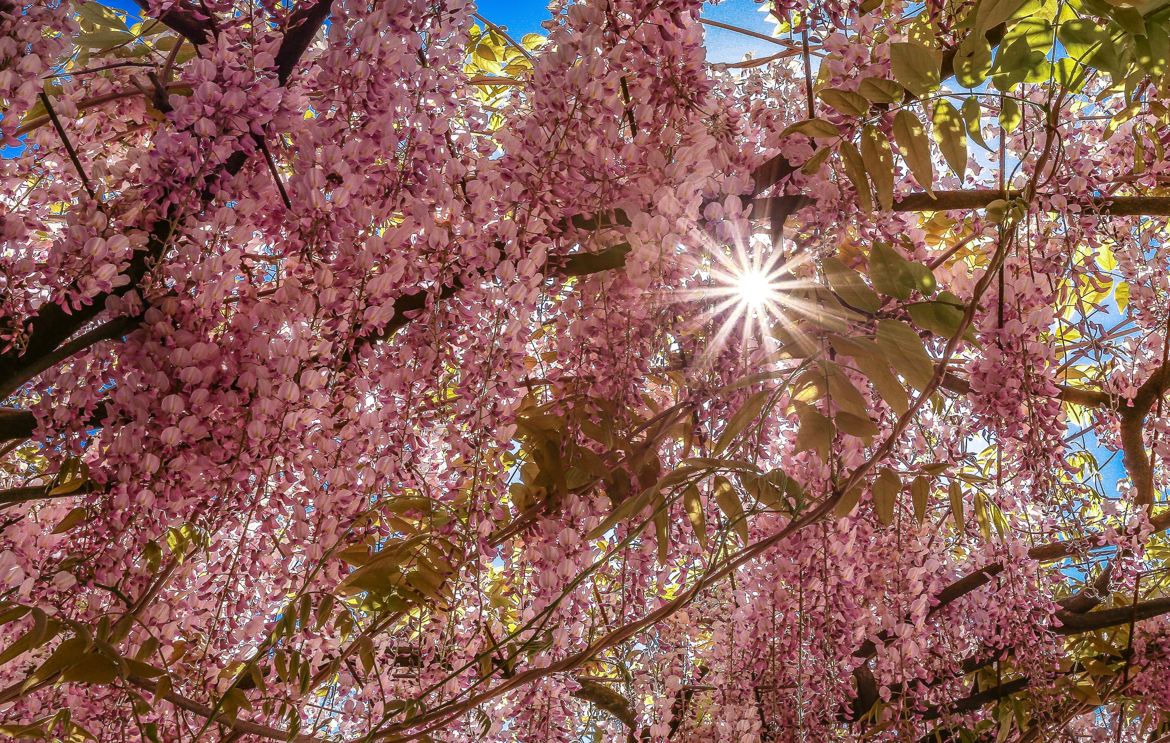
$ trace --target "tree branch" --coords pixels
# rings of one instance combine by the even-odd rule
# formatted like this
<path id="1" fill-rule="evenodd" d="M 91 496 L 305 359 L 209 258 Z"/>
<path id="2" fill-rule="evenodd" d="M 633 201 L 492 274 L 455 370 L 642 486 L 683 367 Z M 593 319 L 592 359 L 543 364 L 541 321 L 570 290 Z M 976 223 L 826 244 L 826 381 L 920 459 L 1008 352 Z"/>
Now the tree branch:
<path id="1" fill-rule="evenodd" d="M 924 192 L 907 194 L 895 199 L 892 210 L 896 212 L 922 212 L 979 209 L 1005 197 L 1003 192 L 993 189 L 971 189 L 954 191 L 936 191 L 933 196 Z M 1089 196 L 1074 200 L 1084 212 L 1109 216 L 1170 216 L 1170 196 Z M 793 211 L 812 203 L 806 196 L 783 195 L 756 199 L 752 203 L 752 218 L 763 218 L 776 211 L 782 210 Z M 1008 190 L 1007 198 L 1018 198 L 1022 196 L 1022 191 Z M 756 172 L 770 173 L 768 162 Z M 788 166 L 785 176 L 796 169 Z"/>
<path id="2" fill-rule="evenodd" d="M 289 25 L 275 58 L 280 85 L 284 86 L 301 58 L 330 12 L 333 0 L 317 0 L 304 8 L 299 7 L 289 16 Z"/>
<path id="3" fill-rule="evenodd" d="M 198 46 L 207 42 L 209 27 L 206 22 L 199 20 L 187 10 L 174 3 L 170 8 L 155 19 Z M 149 13 L 151 9 L 150 4 L 145 0 L 135 0 L 135 2 L 144 12 Z"/>
<path id="4" fill-rule="evenodd" d="M 203 704 L 172 691 L 168 691 L 162 697 L 175 706 L 193 713 L 203 718 L 226 726 L 238 732 L 291 743 L 329 743 L 324 739 L 308 735 L 292 735 L 288 732 L 256 723 L 234 718 Z M 157 685 L 154 681 L 131 675 L 127 678 L 131 684 L 152 694 L 156 693 Z"/>

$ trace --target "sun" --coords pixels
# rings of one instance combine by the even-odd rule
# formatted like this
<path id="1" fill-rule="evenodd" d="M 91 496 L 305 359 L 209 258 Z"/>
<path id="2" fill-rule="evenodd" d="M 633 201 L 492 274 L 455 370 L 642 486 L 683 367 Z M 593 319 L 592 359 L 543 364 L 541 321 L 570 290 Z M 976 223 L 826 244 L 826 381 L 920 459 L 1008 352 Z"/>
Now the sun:
<path id="1" fill-rule="evenodd" d="M 683 299 L 700 303 L 704 308 L 688 320 L 695 329 L 704 328 L 703 334 L 709 333 L 704 354 L 712 358 L 730 346 L 739 347 L 745 354 L 774 350 L 776 345 L 775 329 L 792 325 L 793 316 L 804 311 L 802 291 L 809 283 L 796 277 L 806 257 L 794 259 L 782 248 L 754 236 L 725 246 L 712 242 L 703 244 L 697 256 L 695 284 L 682 294 Z"/>
<path id="2" fill-rule="evenodd" d="M 762 271 L 754 268 L 747 268 L 734 278 L 734 289 L 738 296 L 738 300 L 749 309 L 759 309 L 778 300 L 778 282 Z"/>

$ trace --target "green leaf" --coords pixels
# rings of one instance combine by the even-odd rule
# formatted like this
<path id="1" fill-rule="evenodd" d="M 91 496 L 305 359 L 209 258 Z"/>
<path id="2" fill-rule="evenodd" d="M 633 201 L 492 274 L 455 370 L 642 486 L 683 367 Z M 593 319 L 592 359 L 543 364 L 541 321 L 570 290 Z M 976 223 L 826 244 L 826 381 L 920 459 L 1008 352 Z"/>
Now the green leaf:
<path id="1" fill-rule="evenodd" d="M 977 5 L 976 16 L 972 35 L 984 36 L 988 30 L 1006 21 L 1018 12 L 1025 4 L 1024 0 L 984 0 Z"/>
<path id="2" fill-rule="evenodd" d="M 725 478 L 717 475 L 714 479 L 714 492 L 716 503 L 726 517 L 742 543 L 746 545 L 749 541 L 749 534 L 742 504 L 732 484 Z"/>
<path id="3" fill-rule="evenodd" d="M 951 103 L 944 99 L 938 99 L 934 105 L 932 120 L 932 134 L 950 168 L 957 174 L 960 179 L 964 179 L 967 160 L 966 135 L 964 125 L 959 113 Z"/>
<path id="4" fill-rule="evenodd" d="M 991 47 L 984 34 L 972 33 L 967 35 L 957 48 L 954 63 L 954 68 L 957 82 L 965 88 L 975 88 L 982 84 L 990 71 L 992 59 Z"/>
<path id="5" fill-rule="evenodd" d="M 618 523 L 637 514 L 649 505 L 652 498 L 657 492 L 656 487 L 645 491 L 635 496 L 630 496 L 623 500 L 611 514 L 596 527 L 588 533 L 587 539 L 596 539 L 605 534 Z"/>
<path id="6" fill-rule="evenodd" d="M 999 115 L 999 121 L 1005 133 L 1011 133 L 1019 126 L 1022 121 L 1022 116 L 1020 107 L 1014 98 L 1003 97 L 1001 107 Z"/>
<path id="7" fill-rule="evenodd" d="M 708 544 L 706 529 L 705 515 L 699 490 L 692 484 L 685 489 L 682 496 L 682 501 L 687 518 L 702 548 L 706 551 Z"/>
<path id="8" fill-rule="evenodd" d="M 112 683 L 119 675 L 119 666 L 115 661 L 98 652 L 91 652 L 86 654 L 75 663 L 62 671 L 60 678 L 63 682 L 71 682 L 103 685 Z"/>
<path id="9" fill-rule="evenodd" d="M 855 356 L 854 361 L 859 371 L 867 377 L 877 393 L 896 414 L 903 415 L 909 408 L 909 401 L 907 391 L 892 372 L 888 363 L 878 355 L 881 349 L 874 344 L 878 353 Z"/>
<path id="10" fill-rule="evenodd" d="M 1135 54 L 1137 63 L 1154 79 L 1158 79 L 1164 76 L 1170 64 L 1170 35 L 1165 25 L 1161 23 L 1151 23 L 1146 36 L 1135 39 Z"/>
<path id="11" fill-rule="evenodd" d="M 868 111 L 870 103 L 865 97 L 855 92 L 834 88 L 822 89 L 818 94 L 819 98 L 835 110 L 847 116 L 861 116 Z"/>
<path id="12" fill-rule="evenodd" d="M 929 141 L 923 125 L 915 115 L 903 107 L 894 117 L 893 133 L 899 149 L 911 172 L 922 187 L 933 197 L 932 185 L 934 176 Z"/>
<path id="13" fill-rule="evenodd" d="M 848 140 L 840 142 L 839 151 L 843 167 L 857 195 L 859 205 L 862 210 L 868 212 L 873 210 L 874 204 L 872 193 L 865 172 L 865 166 L 857 147 Z"/>
<path id="14" fill-rule="evenodd" d="M 79 20 L 95 27 L 125 32 L 125 22 L 114 10 L 99 2 L 87 2 L 77 7 Z"/>
<path id="15" fill-rule="evenodd" d="M 801 172 L 805 175 L 815 175 L 832 153 L 831 147 L 822 147 L 816 151 L 801 167 Z"/>
<path id="16" fill-rule="evenodd" d="M 892 523 L 897 497 L 901 489 L 901 481 L 897 474 L 889 468 L 882 468 L 874 482 L 872 489 L 875 513 L 880 523 L 886 526 Z"/>
<path id="17" fill-rule="evenodd" d="M 930 489 L 930 479 L 924 476 L 918 476 L 911 482 L 911 493 L 915 519 L 920 524 L 924 522 L 927 508 Z"/>
<path id="18" fill-rule="evenodd" d="M 831 421 L 826 417 L 809 407 L 804 407 L 799 414 L 800 425 L 795 442 L 795 452 L 815 451 L 823 462 L 828 461 L 833 435 L 833 427 Z"/>
<path id="19" fill-rule="evenodd" d="M 966 309 L 966 305 L 956 296 L 949 292 L 945 291 L 940 293 L 936 301 L 916 303 L 907 306 L 910 315 L 917 325 L 941 337 L 950 338 L 954 336 L 958 329 Z M 969 340 L 975 340 L 969 327 L 964 335 Z"/>
<path id="20" fill-rule="evenodd" d="M 940 83 L 940 69 L 941 53 L 915 41 L 890 43 L 891 68 L 896 81 L 918 98 L 923 96 L 935 89 Z"/>
<path id="21" fill-rule="evenodd" d="M 79 34 L 75 40 L 76 44 L 81 47 L 105 51 L 117 47 L 126 45 L 135 41 L 135 36 L 125 30 L 98 30 Z"/>
<path id="22" fill-rule="evenodd" d="M 896 81 L 880 78 L 865 78 L 859 85 L 857 92 L 871 102 L 881 104 L 891 104 L 903 100 L 905 91 Z"/>
<path id="23" fill-rule="evenodd" d="M 869 275 L 875 289 L 884 294 L 903 300 L 909 299 L 914 290 L 925 294 L 933 294 L 936 285 L 932 272 L 922 264 L 906 260 L 888 243 L 880 242 L 875 244 L 870 253 L 868 260 Z"/>
<path id="24" fill-rule="evenodd" d="M 48 495 L 55 496 L 70 494 L 76 492 L 89 481 L 89 474 L 88 465 L 76 458 L 72 457 L 64 461 L 56 477 L 54 486 L 49 491 Z"/>
<path id="25" fill-rule="evenodd" d="M 862 486 L 858 485 L 845 492 L 835 506 L 833 511 L 838 518 L 843 518 L 849 515 L 856 507 L 859 501 L 863 491 Z"/>
<path id="26" fill-rule="evenodd" d="M 893 208 L 893 193 L 894 175 L 892 149 L 886 136 L 874 125 L 867 125 L 862 129 L 860 153 L 865 170 L 873 183 L 878 202 L 885 211 Z"/>
<path id="27" fill-rule="evenodd" d="M 803 488 L 783 470 L 775 469 L 763 475 L 742 474 L 739 478 L 745 489 L 749 493 L 758 501 L 773 510 L 786 513 L 791 512 L 797 507 L 803 498 L 804 494 Z"/>
<path id="28" fill-rule="evenodd" d="M 841 131 L 837 126 L 828 121 L 818 118 L 814 118 L 797 122 L 785 128 L 780 134 L 781 138 L 785 137 L 793 133 L 800 133 L 812 138 L 836 138 L 841 136 Z"/>
<path id="29" fill-rule="evenodd" d="M 961 113 L 967 135 L 987 151 L 991 151 L 990 147 L 986 142 L 982 132 L 982 113 L 980 103 L 974 95 L 965 100 L 961 108 Z"/>
<path id="30" fill-rule="evenodd" d="M 1146 36 L 1147 32 L 1146 25 L 1143 17 L 1142 12 L 1133 7 L 1121 6 L 1116 6 L 1112 8 L 1112 16 L 1119 26 L 1134 36 Z"/>
<path id="31" fill-rule="evenodd" d="M 771 396 L 771 391 L 763 390 L 751 395 L 730 419 L 723 433 L 718 440 L 713 450 L 713 454 L 718 457 L 759 415 Z"/>
<path id="32" fill-rule="evenodd" d="M 948 494 L 951 511 L 955 521 L 956 529 L 959 533 L 964 533 L 964 522 L 963 501 L 961 488 L 957 480 L 951 480 L 948 490 Z"/>
<path id="33" fill-rule="evenodd" d="M 838 409 L 864 420 L 868 421 L 867 404 L 864 398 L 836 363 L 826 361 L 819 363 L 828 388 L 828 393 L 831 400 Z"/>
<path id="34" fill-rule="evenodd" d="M 1062 22 L 1057 29 L 1057 38 L 1063 45 L 1069 57 L 1083 65 L 1107 72 L 1118 82 L 1124 75 L 1126 69 L 1117 53 L 1121 48 L 1118 40 L 1113 38 L 1113 33 L 1106 27 L 1093 20 L 1085 19 L 1073 19 Z"/>
<path id="35" fill-rule="evenodd" d="M 875 423 L 867 416 L 860 416 L 850 413 L 839 411 L 834 415 L 834 422 L 838 430 L 844 434 L 864 440 L 868 445 L 870 441 L 879 431 Z"/>
<path id="36" fill-rule="evenodd" d="M 0 667 L 28 651 L 42 646 L 51 640 L 59 633 L 61 625 L 55 620 L 47 618 L 44 612 L 34 608 L 32 612 L 34 621 L 33 627 L 14 641 L 0 655 Z"/>
<path id="37" fill-rule="evenodd" d="M 863 311 L 872 313 L 877 311 L 881 305 L 881 299 L 865 282 L 862 276 L 836 258 L 830 257 L 822 260 L 822 268 L 831 287 L 848 305 Z"/>
<path id="38" fill-rule="evenodd" d="M 400 565 L 408 560 L 413 553 L 412 549 L 426 538 L 423 534 L 404 540 L 393 541 L 378 552 L 372 555 L 367 562 L 348 574 L 339 586 L 339 592 L 347 594 L 370 590 L 382 590 L 399 583 L 402 577 Z"/>
<path id="39" fill-rule="evenodd" d="M 66 532 L 86 520 L 88 513 L 88 509 L 82 506 L 79 506 L 72 509 L 57 525 L 51 533 L 58 534 Z"/>
<path id="40" fill-rule="evenodd" d="M 877 324 L 876 342 L 886 355 L 887 361 L 916 389 L 923 391 L 934 375 L 934 364 L 917 333 L 907 324 L 898 320 L 882 319 Z"/>

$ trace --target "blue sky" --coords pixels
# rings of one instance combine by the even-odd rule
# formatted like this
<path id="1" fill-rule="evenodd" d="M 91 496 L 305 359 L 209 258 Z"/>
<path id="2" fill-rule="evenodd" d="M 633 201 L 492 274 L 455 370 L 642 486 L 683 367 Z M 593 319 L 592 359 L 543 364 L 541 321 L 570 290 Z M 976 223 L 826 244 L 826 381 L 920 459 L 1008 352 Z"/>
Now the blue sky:
<path id="1" fill-rule="evenodd" d="M 540 22 L 549 17 L 545 2 L 538 0 L 481 0 L 478 4 L 480 14 L 517 35 L 542 32 Z M 707 3 L 703 13 L 704 17 L 767 34 L 773 29 L 759 10 L 760 4 L 752 0 L 726 0 L 718 4 Z M 715 62 L 740 61 L 748 51 L 760 57 L 772 47 L 766 42 L 724 30 L 707 27 L 709 58 Z M 133 15 L 137 15 L 139 9 L 133 0 L 105 0 L 106 5 L 124 10 Z"/>

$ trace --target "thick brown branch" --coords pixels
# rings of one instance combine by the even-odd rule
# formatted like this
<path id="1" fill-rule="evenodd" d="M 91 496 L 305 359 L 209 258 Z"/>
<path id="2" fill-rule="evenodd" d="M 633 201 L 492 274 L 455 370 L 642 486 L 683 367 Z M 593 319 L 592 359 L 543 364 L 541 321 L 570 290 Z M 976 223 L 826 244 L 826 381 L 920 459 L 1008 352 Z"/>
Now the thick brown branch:
<path id="1" fill-rule="evenodd" d="M 35 429 L 36 423 L 35 417 L 31 411 L 12 408 L 0 408 L 0 441 L 23 439 L 30 437 Z"/>
<path id="2" fill-rule="evenodd" d="M 287 82 L 296 66 L 330 12 L 333 0 L 317 0 L 306 7 L 296 9 L 289 18 L 288 27 L 281 45 L 275 58 L 279 81 L 282 86 Z"/>
<path id="3" fill-rule="evenodd" d="M 1150 510 L 1154 501 L 1155 491 L 1152 463 L 1145 447 L 1143 431 L 1145 417 L 1164 393 L 1170 378 L 1170 366 L 1162 365 L 1137 389 L 1131 406 L 1121 409 L 1120 435 L 1123 452 L 1123 460 L 1135 490 L 1134 504 Z"/>
<path id="4" fill-rule="evenodd" d="M 175 3 L 155 19 L 183 36 L 197 46 L 207 42 L 209 28 L 207 23 L 198 19 L 189 11 Z M 151 11 L 150 4 L 145 0 L 135 0 L 136 4 L 146 12 Z"/>
<path id="5" fill-rule="evenodd" d="M 981 209 L 1004 197 L 1004 193 L 994 189 L 972 189 L 957 191 L 936 191 L 933 196 L 924 192 L 908 194 L 895 199 L 893 206 L 893 212 L 921 212 Z M 1158 196 L 1089 196 L 1072 201 L 1087 213 L 1114 216 L 1170 216 L 1170 197 Z M 763 218 L 774 211 L 783 209 L 793 211 L 810 203 L 806 197 L 786 195 L 756 199 L 752 205 L 752 218 Z M 1020 191 L 1012 190 L 1008 192 L 1008 198 L 1017 198 L 1023 195 Z M 771 174 L 766 163 L 759 172 Z M 783 174 L 790 174 L 795 169 L 790 167 Z"/>
<path id="6" fill-rule="evenodd" d="M 571 693 L 572 696 L 591 703 L 613 716 L 629 729 L 634 732 L 637 728 L 637 721 L 636 716 L 629 702 L 625 697 L 602 682 L 582 678 L 578 678 L 579 689 Z"/>
<path id="7" fill-rule="evenodd" d="M 1114 407 L 1117 403 L 1116 397 L 1102 391 L 1061 385 L 1057 385 L 1060 392 L 1059 397 L 1063 401 L 1087 407 L 1104 408 Z M 970 394 L 970 385 L 969 381 L 947 370 L 940 386 L 951 391 L 961 394 Z"/>
<path id="8" fill-rule="evenodd" d="M 1140 602 L 1133 606 L 1125 606 L 1084 613 L 1065 611 L 1057 612 L 1057 618 L 1061 621 L 1061 626 L 1053 629 L 1055 633 L 1063 635 L 1074 635 L 1126 624 L 1132 621 L 1141 621 L 1170 613 L 1170 597 Z"/>

